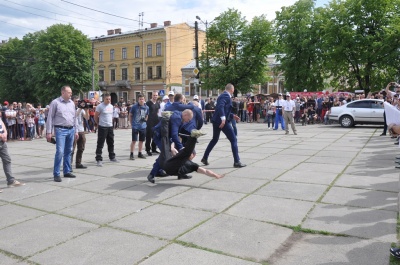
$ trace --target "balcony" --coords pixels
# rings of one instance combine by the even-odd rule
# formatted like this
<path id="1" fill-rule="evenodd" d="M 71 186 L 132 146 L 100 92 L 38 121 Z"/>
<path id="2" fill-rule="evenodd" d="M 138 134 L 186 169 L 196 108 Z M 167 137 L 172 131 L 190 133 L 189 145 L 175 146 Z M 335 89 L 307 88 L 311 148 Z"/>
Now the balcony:
<path id="1" fill-rule="evenodd" d="M 116 80 L 115 82 L 115 86 L 121 87 L 125 87 L 129 89 L 131 89 L 130 81 L 126 80 Z"/>
<path id="2" fill-rule="evenodd" d="M 99 87 L 105 87 L 109 84 L 105 81 L 99 81 L 98 84 Z"/>

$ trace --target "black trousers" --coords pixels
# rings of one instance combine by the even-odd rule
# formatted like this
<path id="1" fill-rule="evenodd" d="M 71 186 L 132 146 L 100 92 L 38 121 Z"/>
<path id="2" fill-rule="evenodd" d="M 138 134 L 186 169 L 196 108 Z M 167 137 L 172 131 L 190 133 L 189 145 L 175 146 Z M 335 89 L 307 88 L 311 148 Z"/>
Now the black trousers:
<path id="1" fill-rule="evenodd" d="M 104 127 L 99 125 L 98 128 L 98 135 L 96 153 L 96 161 L 102 161 L 102 150 L 104 146 L 104 142 L 106 141 L 108 148 L 109 157 L 110 159 L 114 159 L 115 158 L 114 147 L 114 138 L 113 127 Z"/>
<path id="2" fill-rule="evenodd" d="M 189 160 L 189 158 L 193 152 L 195 148 L 196 142 L 197 139 L 192 137 L 188 137 L 185 146 L 176 156 L 172 157 L 171 157 L 165 161 L 163 166 L 162 167 L 168 175 L 184 175 L 192 172 L 197 170 L 199 166 L 195 163 Z"/>
<path id="3" fill-rule="evenodd" d="M 152 138 L 153 138 L 153 132 L 152 130 L 154 126 L 152 125 L 148 125 L 146 128 L 146 137 L 145 148 L 146 152 L 155 151 L 156 151 L 157 147 L 155 142 L 154 142 Z"/>

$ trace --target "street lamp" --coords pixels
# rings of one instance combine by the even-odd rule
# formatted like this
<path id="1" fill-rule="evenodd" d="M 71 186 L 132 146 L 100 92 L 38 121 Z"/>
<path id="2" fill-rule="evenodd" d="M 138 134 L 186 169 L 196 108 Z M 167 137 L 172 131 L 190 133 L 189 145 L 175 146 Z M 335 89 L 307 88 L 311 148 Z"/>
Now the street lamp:
<path id="1" fill-rule="evenodd" d="M 206 29 L 206 59 L 207 65 L 206 78 L 206 82 L 208 82 L 209 74 L 209 62 L 208 45 L 208 22 L 206 19 L 205 23 L 199 16 L 196 16 L 196 19 L 203 23 L 205 25 Z M 206 89 L 206 97 L 208 97 L 208 93 Z M 201 85 L 200 87 L 200 97 L 201 95 Z"/>

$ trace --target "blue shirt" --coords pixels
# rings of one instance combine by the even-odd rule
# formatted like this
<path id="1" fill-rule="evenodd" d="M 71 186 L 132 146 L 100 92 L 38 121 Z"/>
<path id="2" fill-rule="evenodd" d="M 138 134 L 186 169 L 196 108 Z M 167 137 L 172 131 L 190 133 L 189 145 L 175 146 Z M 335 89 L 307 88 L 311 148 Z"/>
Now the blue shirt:
<path id="1" fill-rule="evenodd" d="M 130 112 L 132 116 L 132 129 L 145 129 L 147 126 L 147 124 L 145 120 L 149 113 L 149 109 L 147 105 L 145 104 L 142 106 L 138 105 L 140 104 L 136 104 L 131 107 Z"/>

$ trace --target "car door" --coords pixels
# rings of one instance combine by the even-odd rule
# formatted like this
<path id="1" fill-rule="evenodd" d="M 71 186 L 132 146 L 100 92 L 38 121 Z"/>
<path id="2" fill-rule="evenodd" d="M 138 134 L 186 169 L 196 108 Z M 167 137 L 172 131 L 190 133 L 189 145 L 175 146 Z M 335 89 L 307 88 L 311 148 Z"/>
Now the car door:
<path id="1" fill-rule="evenodd" d="M 370 122 L 371 120 L 371 102 L 367 100 L 364 100 L 360 101 L 350 102 L 347 106 L 348 110 L 352 115 L 353 116 L 356 123 L 359 122 Z"/>
<path id="2" fill-rule="evenodd" d="M 372 122 L 377 123 L 384 123 L 384 108 L 383 101 L 376 100 L 371 102 L 371 118 Z"/>

